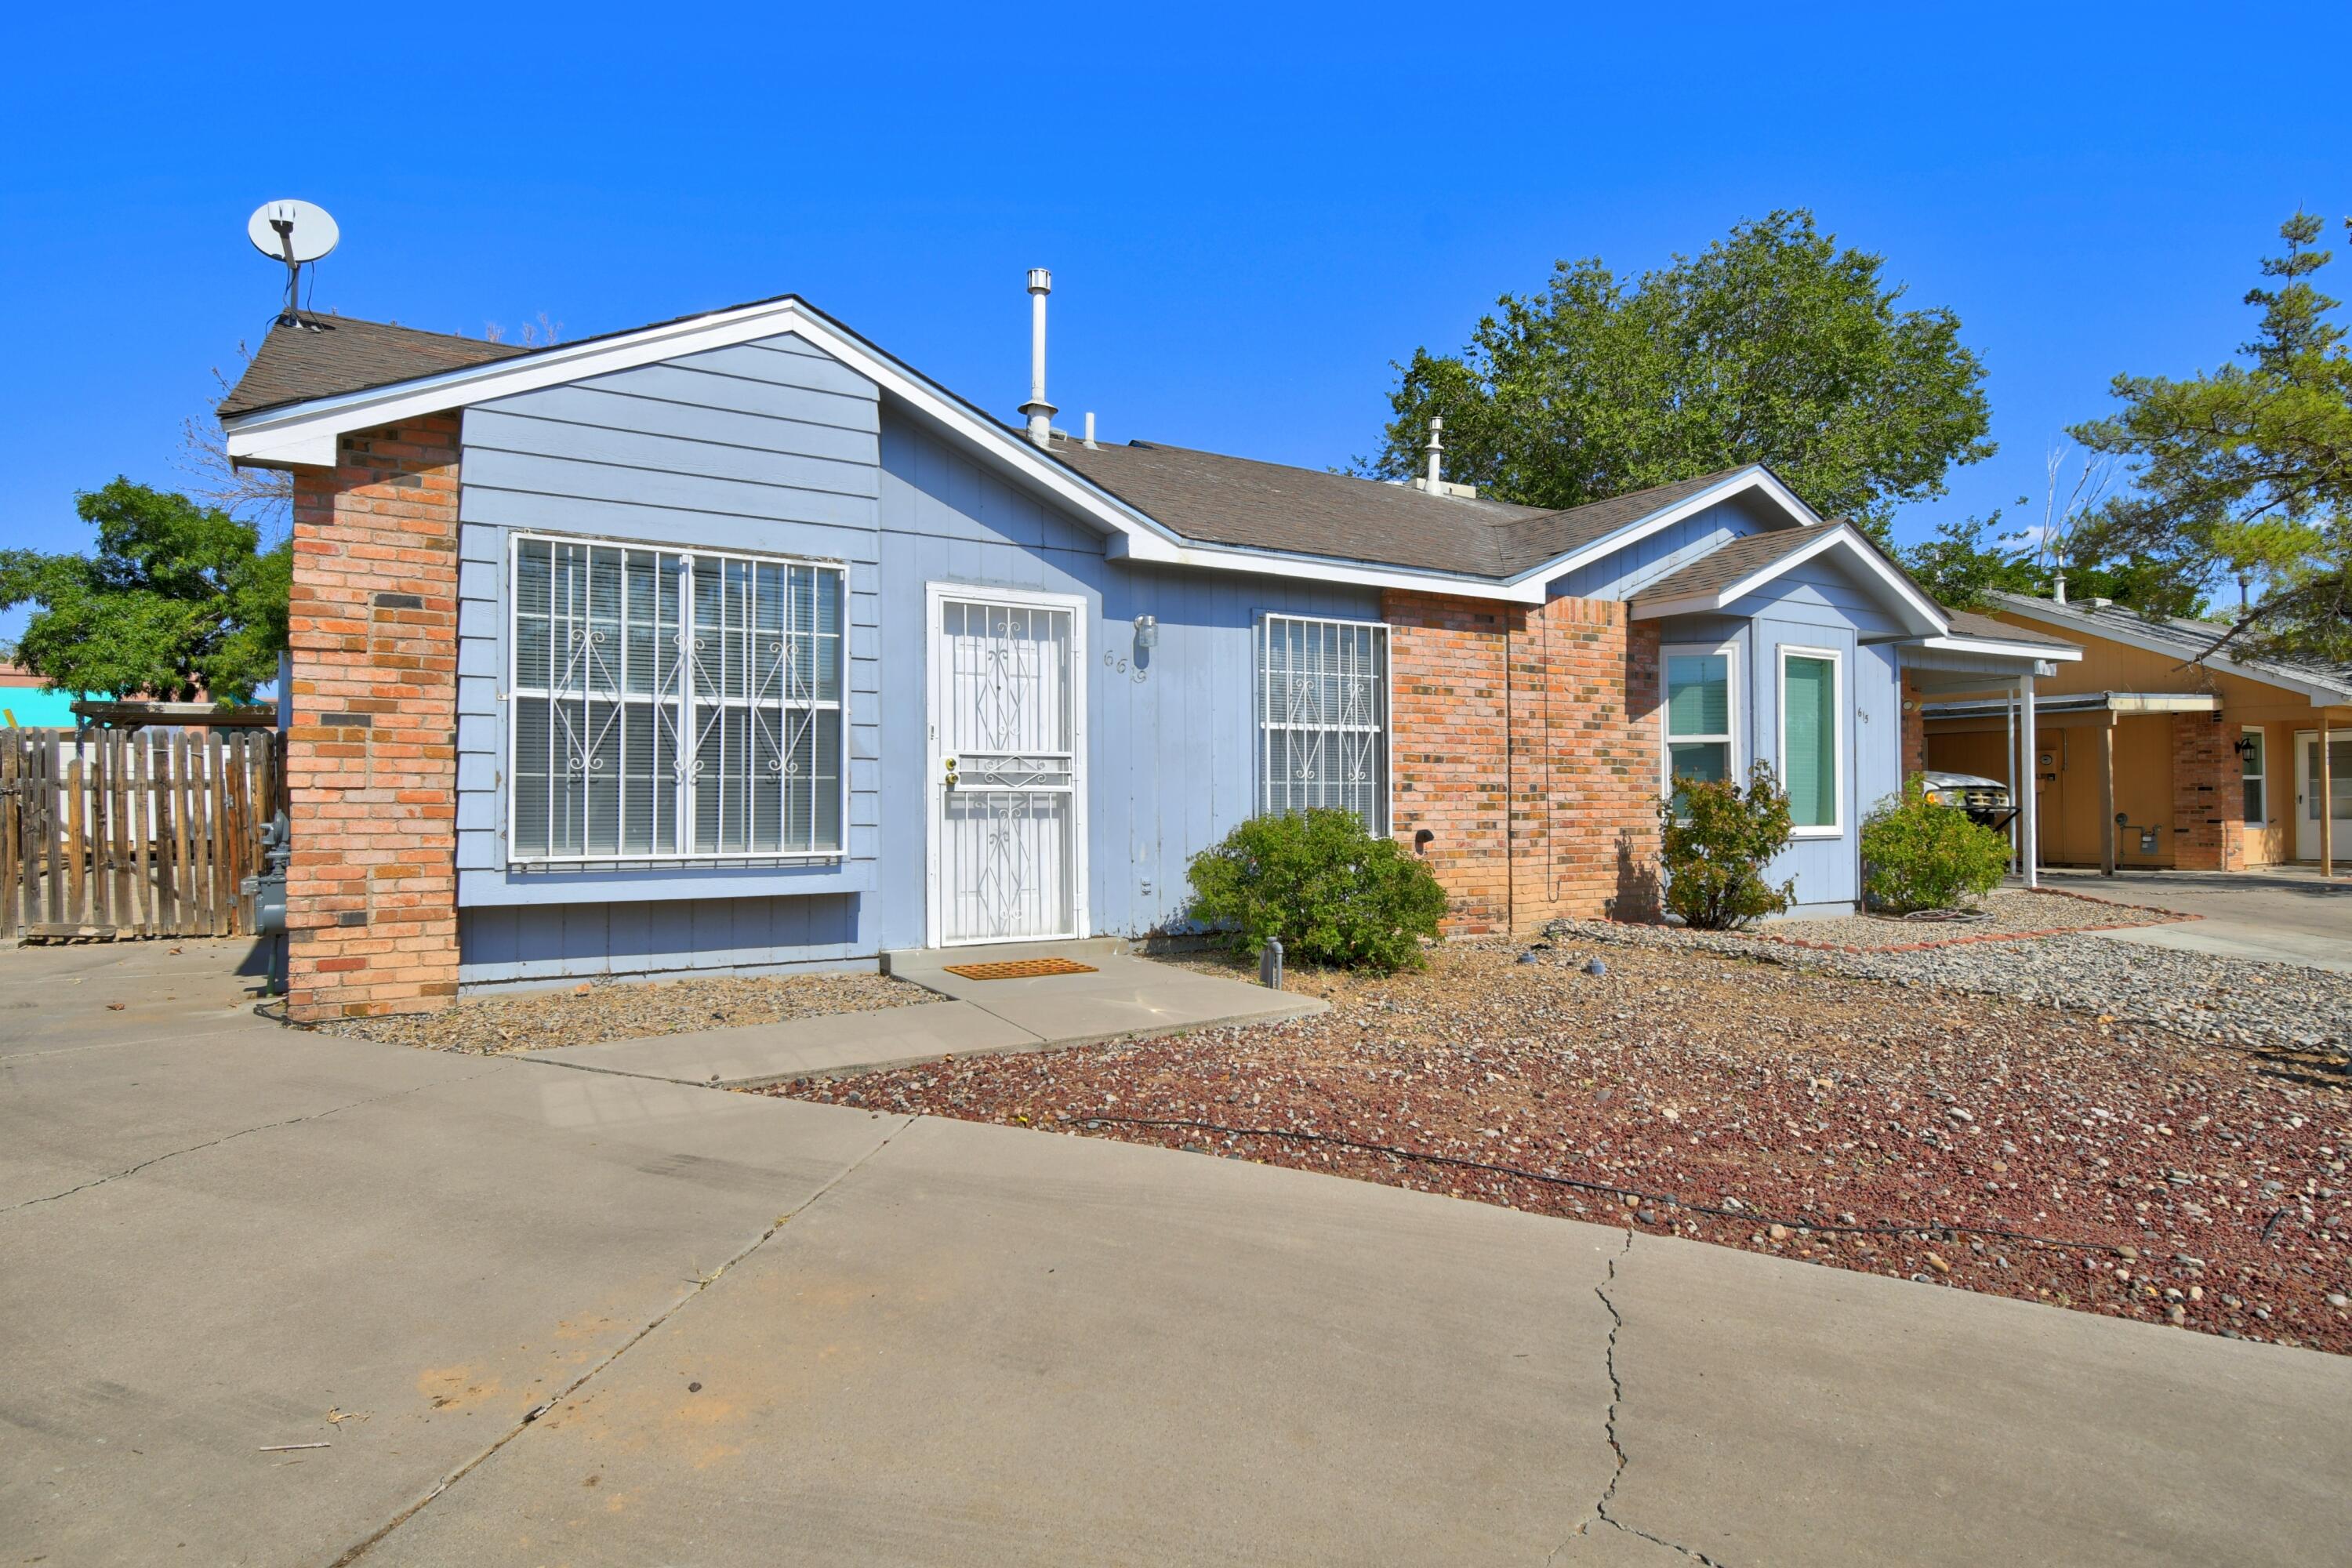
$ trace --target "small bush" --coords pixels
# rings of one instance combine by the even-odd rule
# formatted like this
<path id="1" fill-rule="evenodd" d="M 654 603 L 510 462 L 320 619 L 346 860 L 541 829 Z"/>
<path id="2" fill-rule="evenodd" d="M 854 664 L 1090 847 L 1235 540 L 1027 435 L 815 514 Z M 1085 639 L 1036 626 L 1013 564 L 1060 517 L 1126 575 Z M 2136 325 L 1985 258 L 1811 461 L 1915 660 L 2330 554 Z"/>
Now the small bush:
<path id="1" fill-rule="evenodd" d="M 1784 911 L 1793 900 L 1793 880 L 1776 888 L 1764 881 L 1763 868 L 1789 844 L 1791 829 L 1790 805 L 1769 763 L 1754 763 L 1745 790 L 1733 780 L 1707 781 L 1677 777 L 1667 803 L 1662 807 L 1666 908 L 1692 929 L 1738 930 L 1761 916 Z"/>
<path id="2" fill-rule="evenodd" d="M 1881 801 L 1866 817 L 1860 834 L 1866 900 L 1874 907 L 1898 913 L 1956 907 L 1964 898 L 1978 899 L 1999 883 L 2006 870 L 2011 850 L 2005 837 L 1974 821 L 1960 808 L 1927 799 L 1923 776 L 1914 773 L 1898 795 Z"/>
<path id="3" fill-rule="evenodd" d="M 1365 968 L 1383 973 L 1423 964 L 1419 939 L 1435 936 L 1447 900 L 1428 868 L 1392 840 L 1370 834 L 1352 812 L 1318 808 L 1302 814 L 1255 817 L 1236 826 L 1219 846 L 1194 855 L 1187 869 L 1193 894 L 1188 912 L 1231 949 L 1255 957 L 1272 936 L 1280 938 L 1288 962 Z"/>

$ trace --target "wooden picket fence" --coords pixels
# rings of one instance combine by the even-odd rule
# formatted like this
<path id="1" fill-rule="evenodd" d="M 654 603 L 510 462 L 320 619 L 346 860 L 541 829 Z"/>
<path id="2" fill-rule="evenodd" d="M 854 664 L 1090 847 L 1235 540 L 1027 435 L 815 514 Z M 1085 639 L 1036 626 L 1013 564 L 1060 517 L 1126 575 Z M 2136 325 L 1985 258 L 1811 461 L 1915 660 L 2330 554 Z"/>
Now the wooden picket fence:
<path id="1" fill-rule="evenodd" d="M 277 735 L 268 731 L 212 731 L 175 729 L 88 731 L 0 729 L 0 937 L 56 938 L 235 935 L 253 931 L 253 900 L 239 894 L 240 880 L 262 869 L 261 828 L 283 803 Z"/>

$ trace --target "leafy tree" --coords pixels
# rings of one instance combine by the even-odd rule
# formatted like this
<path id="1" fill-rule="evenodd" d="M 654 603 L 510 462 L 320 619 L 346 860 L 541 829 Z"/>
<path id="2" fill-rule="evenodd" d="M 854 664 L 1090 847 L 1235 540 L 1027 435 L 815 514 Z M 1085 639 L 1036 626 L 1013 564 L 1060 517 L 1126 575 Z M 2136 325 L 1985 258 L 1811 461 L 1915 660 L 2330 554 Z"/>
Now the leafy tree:
<path id="1" fill-rule="evenodd" d="M 0 551 L 0 611 L 26 603 L 38 605 L 17 641 L 19 659 L 57 690 L 185 700 L 203 690 L 220 700 L 241 700 L 276 674 L 277 655 L 286 645 L 291 551 L 286 543 L 263 552 L 257 528 L 187 498 L 121 479 L 77 497 L 76 510 L 99 534 L 94 555 L 52 554 L 22 549 Z"/>
<path id="2" fill-rule="evenodd" d="M 1985 535 L 1999 525 L 2003 513 L 1999 508 L 1989 516 L 1939 523 L 1931 538 L 1896 552 L 1906 570 L 1941 603 L 1949 608 L 1980 610 L 1994 607 L 1990 595 L 2000 591 L 2042 598 L 2054 598 L 2058 568 L 2040 547 L 2021 542 L 2031 536 L 2020 533 Z M 2076 543 L 2072 561 L 2063 561 L 2069 598 L 2076 602 L 2099 596 L 2155 615 L 2199 616 L 2203 613 L 2202 589 L 2196 576 L 2181 572 L 2175 563 L 2156 559 L 2086 560 Z"/>
<path id="3" fill-rule="evenodd" d="M 1944 493 L 1947 469 L 1992 454 L 1982 369 L 1949 310 L 1899 310 L 1903 289 L 1883 281 L 1884 258 L 1837 244 L 1801 209 L 1739 226 L 1700 254 L 1634 279 L 1621 279 L 1597 258 L 1559 262 L 1543 293 L 1503 297 L 1458 356 L 1417 350 L 1401 371 L 1381 453 L 1358 467 L 1388 479 L 1422 471 L 1431 416 L 1444 418 L 1449 475 L 1505 500 L 1560 509 L 1753 462 L 1766 463 L 1823 515 L 1853 519 L 1884 542 L 1897 505 Z"/>
<path id="4" fill-rule="evenodd" d="M 2039 595 L 2047 593 L 2046 574 L 2038 572 L 2034 562 L 2013 545 L 2017 535 L 1997 535 L 1988 543 L 1985 531 L 1998 525 L 2003 513 L 1997 509 L 1989 518 L 1971 517 L 1939 523 L 1931 538 L 1897 552 L 1904 566 L 1939 603 L 1952 609 L 1985 609 L 1993 591 Z"/>
<path id="5" fill-rule="evenodd" d="M 2311 279 L 2330 261 L 2331 252 L 2312 248 L 2324 231 L 2318 216 L 2299 211 L 2280 228 L 2286 253 L 2260 264 L 2274 286 L 2254 288 L 2244 300 L 2263 310 L 2256 337 L 2240 349 L 2243 358 L 2182 381 L 2156 376 L 2117 376 L 2111 386 L 2124 408 L 2072 432 L 2087 447 L 2131 462 L 2133 489 L 2108 501 L 2082 529 L 2084 545 L 2102 556 L 2159 564 L 2208 583 L 2222 573 L 2260 579 L 2263 593 L 2215 645 L 2242 640 L 2254 652 L 2352 661 L 2352 355 L 2332 314 L 2340 301 L 2319 292 Z"/>

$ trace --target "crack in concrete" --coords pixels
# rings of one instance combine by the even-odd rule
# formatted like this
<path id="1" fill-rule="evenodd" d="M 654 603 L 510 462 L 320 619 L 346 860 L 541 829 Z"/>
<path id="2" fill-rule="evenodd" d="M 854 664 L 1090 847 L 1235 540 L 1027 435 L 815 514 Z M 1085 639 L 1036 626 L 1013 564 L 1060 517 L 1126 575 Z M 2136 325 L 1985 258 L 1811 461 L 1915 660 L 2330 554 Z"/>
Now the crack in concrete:
<path id="1" fill-rule="evenodd" d="M 494 1441 L 440 1479 L 425 1494 L 333 1561 L 328 1568 L 347 1568 L 519 1436 L 543 1414 L 564 1402 L 688 1305 L 738 1263 L 747 1258 L 791 1222 L 803 1215 L 879 1153 L 921 1117 L 908 1114 L 874 1145 L 814 1190 L 803 1203 L 776 1219 L 750 1242 L 707 1274 L 697 1273 L 689 1289 L 545 1401 L 531 1409 Z"/>
<path id="2" fill-rule="evenodd" d="M 1604 1417 L 1604 1435 L 1615 1461 L 1609 1481 L 1593 1506 L 1594 1519 L 1614 1529 L 1679 1553 L 1710 1568 L 1726 1568 L 1721 1563 L 1704 1552 L 1641 1530 L 1611 1513 L 1611 1506 L 1631 1461 L 1619 1433 L 1619 1412 L 1624 1401 L 1624 1388 L 1616 1360 L 1619 1336 L 1626 1325 L 1623 1315 L 1608 1290 L 1615 1282 L 1620 1263 L 1630 1255 L 1636 1232 L 1628 1227 L 1622 1247 L 1610 1259 L 1603 1281 L 1593 1291 L 1610 1315 L 1612 1325 L 1605 1343 L 1604 1369 L 1612 1392 Z M 1547 1568 L 1558 1559 L 1572 1541 L 1587 1533 L 1592 1521 L 1588 1520 L 1546 1557 Z"/>
<path id="3" fill-rule="evenodd" d="M 2 1216 L 24 1208 L 54 1202 L 132 1176 L 154 1165 L 216 1147 L 255 1134 L 317 1120 L 451 1084 L 471 1081 L 508 1066 L 501 1062 L 499 1067 L 457 1079 L 416 1085 L 268 1123 L 241 1129 L 189 1147 L 164 1152 L 125 1169 L 102 1175 L 63 1191 L 21 1201 L 0 1209 Z"/>

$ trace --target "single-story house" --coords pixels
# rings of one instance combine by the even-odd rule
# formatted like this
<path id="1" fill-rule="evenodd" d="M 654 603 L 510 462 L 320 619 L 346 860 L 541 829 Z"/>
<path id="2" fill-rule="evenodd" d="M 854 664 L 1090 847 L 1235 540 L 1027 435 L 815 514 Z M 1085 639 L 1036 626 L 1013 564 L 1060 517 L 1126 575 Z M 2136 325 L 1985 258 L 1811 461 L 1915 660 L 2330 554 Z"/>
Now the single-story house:
<path id="1" fill-rule="evenodd" d="M 2033 730 L 2041 860 L 2047 864 L 2237 870 L 2267 864 L 2340 858 L 2352 847 L 2352 668 L 2310 663 L 2287 664 L 2210 653 L 2228 623 L 2146 615 L 2100 598 L 2072 601 L 2000 593 L 1990 604 L 1992 618 L 2013 628 L 2063 637 L 2084 651 L 2041 684 Z M 1995 701 L 1956 700 L 1925 706 L 1928 763 L 1937 769 L 2008 778 L 2006 756 L 2016 721 Z M 2334 810 L 2323 816 L 2321 802 L 2332 794 Z"/>
<path id="2" fill-rule="evenodd" d="M 1780 768 L 1800 826 L 1780 866 L 1807 910 L 1853 908 L 1861 816 L 1899 784 L 1906 741 L 1897 687 L 1908 659 L 1998 680 L 2045 668 L 2049 647 L 1959 626 L 1853 526 L 1819 517 L 1767 468 L 1749 466 L 1564 510 L 1496 503 L 1442 477 L 1389 484 L 1155 443 L 1109 444 L 1055 429 L 1043 384 L 1045 275 L 1033 273 L 1032 395 L 1020 425 L 1000 421 L 794 296 L 567 343 L 527 349 L 341 317 L 301 317 L 275 327 L 220 409 L 233 458 L 296 475 L 290 731 L 290 1015 L 298 1019 L 435 1007 L 463 990 L 607 975 L 851 966 L 895 949 L 1150 932 L 1181 921 L 1188 858 L 1257 812 L 1341 806 L 1426 855 L 1464 931 L 1521 931 L 1552 916 L 1650 909 L 1660 801 L 1670 773 L 1736 774 L 1759 756 Z"/>

